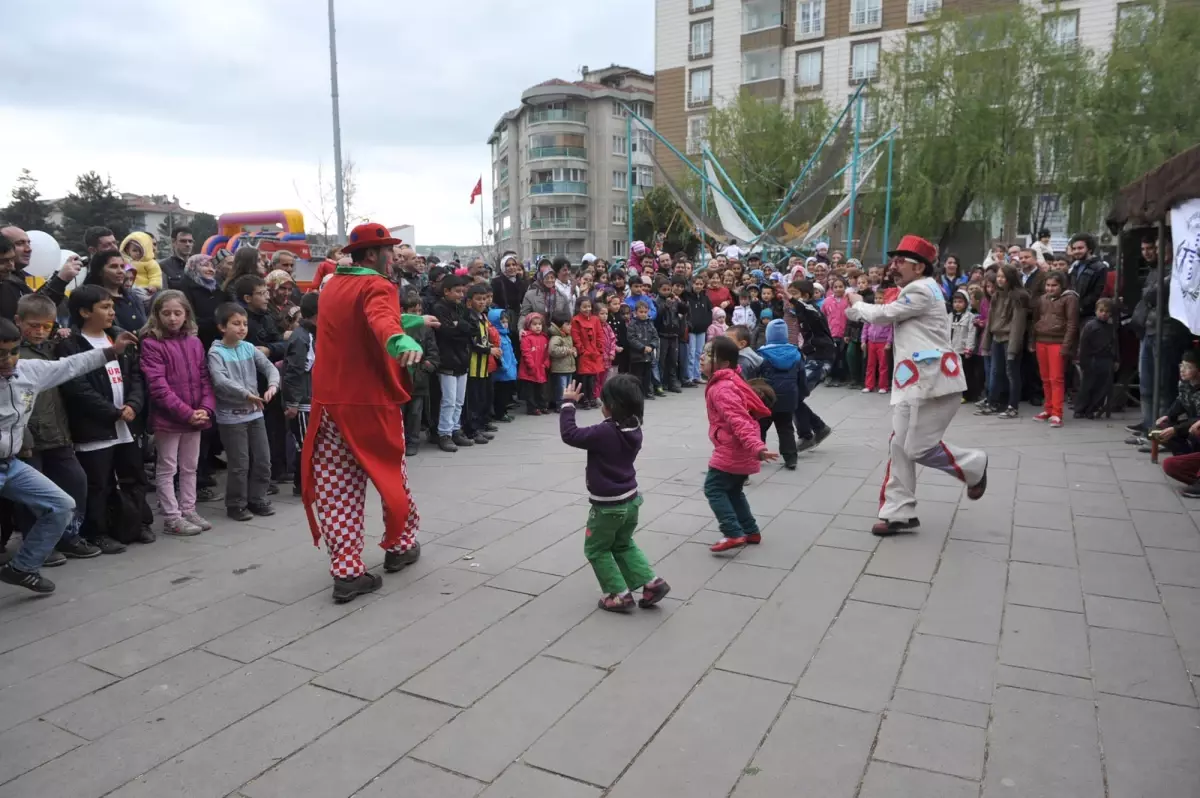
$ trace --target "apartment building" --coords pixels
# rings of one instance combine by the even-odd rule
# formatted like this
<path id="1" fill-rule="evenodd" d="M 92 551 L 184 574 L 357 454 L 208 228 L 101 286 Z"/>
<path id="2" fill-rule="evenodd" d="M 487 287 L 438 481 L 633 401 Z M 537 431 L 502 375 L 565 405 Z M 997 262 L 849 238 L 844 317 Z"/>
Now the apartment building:
<path id="1" fill-rule="evenodd" d="M 500 249 L 517 251 L 524 260 L 564 254 L 577 264 L 586 252 L 609 259 L 628 255 L 628 202 L 630 190 L 635 198 L 653 184 L 652 135 L 635 125 L 632 142 L 627 130 L 627 107 L 649 124 L 653 118 L 655 96 L 654 77 L 631 68 L 614 65 L 594 72 L 584 67 L 580 81 L 550 80 L 524 90 L 519 107 L 501 116 L 488 140 L 492 155 L 493 226 Z M 628 172 L 631 147 L 633 160 L 632 181 Z"/>
<path id="2" fill-rule="evenodd" d="M 706 133 L 708 110 L 743 93 L 803 110 L 805 104 L 822 98 L 836 114 L 861 83 L 879 78 L 880 53 L 900 43 L 945 7 L 964 13 L 994 9 L 1023 2 L 1041 11 L 1047 30 L 1062 42 L 1075 41 L 1098 52 L 1109 48 L 1119 18 L 1145 12 L 1150 0 L 1063 0 L 1054 3 L 1043 0 L 656 0 L 656 131 L 682 151 L 697 155 Z M 683 168 L 668 157 L 661 164 L 673 175 Z M 868 101 L 863 114 L 869 123 L 876 110 Z"/>

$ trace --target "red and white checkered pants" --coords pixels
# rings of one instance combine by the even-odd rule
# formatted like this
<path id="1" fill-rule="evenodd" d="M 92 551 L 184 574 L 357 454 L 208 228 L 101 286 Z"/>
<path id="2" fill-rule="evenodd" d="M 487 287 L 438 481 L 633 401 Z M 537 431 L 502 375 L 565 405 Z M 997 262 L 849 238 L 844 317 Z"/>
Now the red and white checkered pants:
<path id="1" fill-rule="evenodd" d="M 364 545 L 364 519 L 367 476 L 347 446 L 330 414 L 323 413 L 316 435 L 312 457 L 313 475 L 316 494 L 316 511 L 331 561 L 331 574 L 336 578 L 355 578 L 367 570 L 362 560 Z M 416 535 L 420 520 L 408 483 L 405 458 L 400 461 L 401 477 L 409 502 L 410 511 L 398 543 L 387 551 L 404 552 L 416 545 Z M 388 507 L 383 507 L 385 528 L 388 520 Z"/>

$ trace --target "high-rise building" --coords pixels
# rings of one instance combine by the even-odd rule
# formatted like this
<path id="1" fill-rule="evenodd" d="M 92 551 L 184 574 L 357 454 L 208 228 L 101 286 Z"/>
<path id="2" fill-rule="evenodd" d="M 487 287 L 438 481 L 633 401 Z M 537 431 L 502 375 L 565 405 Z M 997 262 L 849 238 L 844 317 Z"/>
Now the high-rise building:
<path id="1" fill-rule="evenodd" d="M 861 83 L 879 78 L 880 53 L 898 44 L 943 8 L 964 13 L 995 9 L 1023 2 L 1041 12 L 1048 32 L 1061 42 L 1077 41 L 1096 52 L 1108 51 L 1118 21 L 1128 15 L 1142 14 L 1152 6 L 1148 0 L 1060 0 L 1051 3 L 1040 0 L 656 0 L 656 131 L 682 151 L 697 155 L 706 136 L 708 110 L 743 93 L 803 109 L 803 104 L 821 98 L 836 114 Z M 683 169 L 674 158 L 662 158 L 662 166 L 673 174 Z M 864 112 L 868 118 L 875 109 L 867 102 Z"/>
<path id="2" fill-rule="evenodd" d="M 654 77 L 630 68 L 615 65 L 590 72 L 585 66 L 580 81 L 549 80 L 523 91 L 520 107 L 503 114 L 489 139 L 493 168 L 493 225 L 499 249 L 516 251 L 523 260 L 564 254 L 575 263 L 587 252 L 609 259 L 626 256 L 628 249 L 628 199 L 631 189 L 636 197 L 653 183 L 652 135 L 635 127 L 631 142 L 627 133 L 627 107 L 649 124 L 654 114 Z M 634 167 L 629 175 L 630 147 Z"/>

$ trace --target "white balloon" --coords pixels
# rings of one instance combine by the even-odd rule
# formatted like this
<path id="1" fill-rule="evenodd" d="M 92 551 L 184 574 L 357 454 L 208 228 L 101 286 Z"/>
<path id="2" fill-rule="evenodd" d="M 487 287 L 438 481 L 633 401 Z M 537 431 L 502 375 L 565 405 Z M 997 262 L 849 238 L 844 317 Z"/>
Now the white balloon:
<path id="1" fill-rule="evenodd" d="M 65 264 L 68 259 L 72 257 L 79 257 L 79 255 L 73 251 L 68 249 L 62 249 L 60 255 L 60 267 Z"/>
<path id="2" fill-rule="evenodd" d="M 55 239 L 47 233 L 34 230 L 27 233 L 32 247 L 32 251 L 29 265 L 25 272 L 29 275 L 47 279 L 59 270 L 62 263 L 61 248 Z"/>
<path id="3" fill-rule="evenodd" d="M 73 290 L 83 284 L 87 274 L 87 266 L 84 265 L 77 276 L 73 279 L 68 288 Z M 73 257 L 78 259 L 80 256 L 72 250 L 64 249 L 61 252 L 60 267 L 65 264 L 67 260 Z"/>

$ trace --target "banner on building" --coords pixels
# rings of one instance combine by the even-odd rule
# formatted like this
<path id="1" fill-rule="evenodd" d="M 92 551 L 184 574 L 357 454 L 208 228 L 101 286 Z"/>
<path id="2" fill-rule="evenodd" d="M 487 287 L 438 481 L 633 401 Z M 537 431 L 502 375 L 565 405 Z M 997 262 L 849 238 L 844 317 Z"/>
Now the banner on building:
<path id="1" fill-rule="evenodd" d="M 1174 246 L 1169 308 L 1171 316 L 1184 323 L 1193 334 L 1200 335 L 1200 199 L 1192 199 L 1179 204 L 1170 210 L 1171 228 Z"/>

